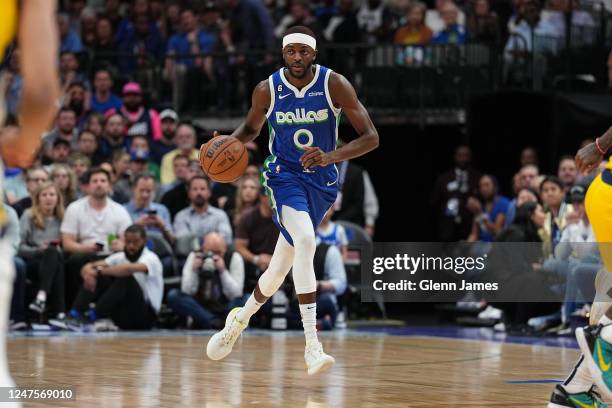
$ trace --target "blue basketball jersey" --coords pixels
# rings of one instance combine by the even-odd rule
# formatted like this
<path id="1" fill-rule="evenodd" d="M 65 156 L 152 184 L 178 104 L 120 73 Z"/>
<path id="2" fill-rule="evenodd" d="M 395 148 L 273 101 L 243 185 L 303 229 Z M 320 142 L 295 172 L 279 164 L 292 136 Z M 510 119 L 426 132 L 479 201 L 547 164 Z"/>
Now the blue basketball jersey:
<path id="1" fill-rule="evenodd" d="M 268 77 L 271 95 L 271 104 L 267 114 L 270 131 L 269 147 L 271 154 L 294 169 L 302 169 L 299 159 L 304 152 L 304 147 L 309 146 L 318 147 L 325 152 L 333 151 L 336 147 L 340 109 L 334 108 L 329 91 L 328 84 L 332 70 L 320 65 L 315 65 L 315 74 L 312 82 L 300 90 L 295 87 L 286 79 L 283 68 Z M 314 167 L 314 172 L 320 171 L 321 167 Z"/>

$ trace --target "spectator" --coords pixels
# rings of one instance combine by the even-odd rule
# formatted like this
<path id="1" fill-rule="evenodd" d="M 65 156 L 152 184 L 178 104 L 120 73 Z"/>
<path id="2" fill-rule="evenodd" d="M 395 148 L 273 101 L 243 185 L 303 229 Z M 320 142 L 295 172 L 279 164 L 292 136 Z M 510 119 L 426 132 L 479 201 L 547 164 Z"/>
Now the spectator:
<path id="1" fill-rule="evenodd" d="M 175 238 L 173 234 L 170 214 L 167 208 L 162 204 L 157 203 L 152 200 L 155 194 L 155 181 L 151 174 L 137 174 L 134 179 L 133 186 L 133 198 L 125 207 L 134 223 L 145 227 L 148 235 L 156 234 L 165 239 L 169 244 L 174 244 Z"/>
<path id="2" fill-rule="evenodd" d="M 85 7 L 81 12 L 80 17 L 80 25 L 81 41 L 83 45 L 87 48 L 91 47 L 95 43 L 96 37 L 96 29 L 97 17 L 96 13 L 94 9 L 89 7 Z"/>
<path id="3" fill-rule="evenodd" d="M 346 231 L 343 226 L 331 221 L 334 211 L 332 206 L 327 212 L 316 230 L 316 235 L 317 243 L 325 243 L 325 244 L 337 247 L 341 254 L 343 259 L 346 258 L 348 251 L 348 239 Z"/>
<path id="4" fill-rule="evenodd" d="M 472 224 L 473 216 L 466 206 L 468 197 L 475 192 L 481 175 L 470 167 L 471 157 L 471 149 L 467 146 L 460 146 L 455 150 L 454 159 L 454 168 L 447 172 L 440 175 L 437 179 L 432 193 L 431 202 L 435 209 L 438 222 L 438 240 L 445 242 L 459 241 L 468 237 Z"/>
<path id="5" fill-rule="evenodd" d="M 28 195 L 25 178 L 26 174 L 26 171 L 19 168 L 14 169 L 6 168 L 5 167 L 4 190 L 6 197 L 6 204 L 12 205 Z"/>
<path id="6" fill-rule="evenodd" d="M 113 200 L 121 204 L 125 204 L 130 200 L 132 192 L 131 189 L 130 176 L 129 172 L 131 155 L 124 149 L 114 151 L 111 162 L 112 166 L 112 173 L 114 177 L 112 181 Z"/>
<path id="7" fill-rule="evenodd" d="M 528 188 L 536 192 L 536 197 L 539 190 L 539 184 L 535 188 L 533 187 L 539 175 L 539 170 L 537 166 L 532 164 L 524 164 L 521 168 L 518 174 L 518 180 L 519 190 Z M 506 218 L 506 221 L 504 226 L 507 227 L 513 222 L 515 216 L 517 205 L 517 198 L 515 198 L 509 202 Z M 539 202 L 539 195 L 538 200 Z"/>
<path id="8" fill-rule="evenodd" d="M 99 19 L 96 24 L 96 40 L 91 48 L 93 52 L 92 67 L 96 70 L 104 69 L 105 70 L 110 69 L 117 66 L 118 60 L 118 45 L 114 37 L 114 31 L 112 23 L 108 16 L 106 16 Z"/>
<path id="9" fill-rule="evenodd" d="M 327 27 L 331 19 L 337 14 L 338 10 L 335 0 L 324 0 L 315 5 L 313 12 L 316 19 L 323 28 Z"/>
<path id="10" fill-rule="evenodd" d="M 52 163 L 67 163 L 71 150 L 70 143 L 63 139 L 57 138 L 53 143 L 50 156 Z M 46 169 L 48 173 L 53 165 L 50 165 Z"/>
<path id="11" fill-rule="evenodd" d="M 86 156 L 80 153 L 74 153 L 69 159 L 69 164 L 71 169 L 74 173 L 77 179 L 83 176 L 89 169 L 92 165 L 91 160 Z"/>
<path id="12" fill-rule="evenodd" d="M 18 255 L 26 261 L 28 278 L 37 285 L 38 290 L 34 301 L 30 304 L 29 308 L 42 315 L 49 311 L 61 321 L 65 312 L 64 295 L 64 268 L 62 251 L 59 246 L 61 241 L 60 227 L 64 214 L 64 207 L 62 195 L 57 187 L 50 183 L 44 183 L 34 192 L 32 208 L 25 211 L 20 220 L 20 229 L 21 241 L 19 248 Z"/>
<path id="13" fill-rule="evenodd" d="M 258 205 L 259 192 L 260 188 L 260 183 L 257 179 L 250 177 L 242 177 L 239 182 L 238 193 L 236 196 L 236 204 L 233 216 L 233 225 L 237 226 L 243 213 L 249 209 Z"/>
<path id="14" fill-rule="evenodd" d="M 181 13 L 181 8 L 180 4 L 176 1 L 172 1 L 170 2 L 166 2 L 165 7 L 165 12 L 162 18 L 160 29 L 163 35 L 163 38 L 167 39 L 171 37 L 180 31 Z"/>
<path id="15" fill-rule="evenodd" d="M 160 202 L 168 208 L 173 219 L 179 211 L 189 206 L 189 200 L 187 192 L 187 184 L 191 174 L 189 167 L 189 157 L 178 153 L 173 160 L 173 166 L 175 178 L 175 182 L 162 186 L 163 193 Z"/>
<path id="16" fill-rule="evenodd" d="M 175 149 L 176 149 L 175 140 L 175 135 L 179 121 L 179 117 L 175 111 L 171 109 L 165 109 L 160 114 L 162 136 L 158 141 L 153 141 L 151 147 L 152 159 L 155 163 L 160 164 L 164 155 Z"/>
<path id="17" fill-rule="evenodd" d="M 117 113 L 115 113 L 106 117 L 104 124 L 102 137 L 100 140 L 98 151 L 99 150 L 101 159 L 109 159 L 117 150 L 121 150 L 125 148 L 125 122 L 123 116 Z"/>
<path id="18" fill-rule="evenodd" d="M 119 25 L 123 19 L 121 12 L 121 0 L 106 0 L 104 10 L 102 14 L 108 19 L 112 26 L 112 30 L 116 32 L 119 27 Z"/>
<path id="19" fill-rule="evenodd" d="M 325 39 L 333 43 L 339 43 L 360 42 L 362 36 L 354 7 L 353 0 L 340 0 L 337 14 L 332 17 L 324 30 L 323 34 Z"/>
<path id="20" fill-rule="evenodd" d="M 161 175 L 160 177 L 162 186 L 172 183 L 175 179 L 173 171 L 173 161 L 175 156 L 179 154 L 185 155 L 191 160 L 199 160 L 199 150 L 195 148 L 196 144 L 196 132 L 192 125 L 182 124 L 176 129 L 175 142 L 177 148 L 164 155 L 161 162 Z"/>
<path id="21" fill-rule="evenodd" d="M 516 24 L 510 31 L 512 35 L 508 40 L 505 47 L 506 59 L 512 59 L 516 57 L 523 57 L 532 51 L 541 52 L 555 52 L 561 45 L 561 40 L 556 29 L 549 21 L 541 20 L 539 6 L 535 0 L 526 0 L 519 3 Z"/>
<path id="22" fill-rule="evenodd" d="M 70 16 L 64 13 L 59 13 L 57 17 L 59 31 L 60 37 L 60 51 L 63 52 L 79 53 L 83 50 L 83 46 L 81 41 L 77 33 L 71 28 L 70 23 Z"/>
<path id="23" fill-rule="evenodd" d="M 174 101 L 174 106 L 183 109 L 192 108 L 191 101 L 185 101 L 192 92 L 188 92 L 201 81 L 213 82 L 214 78 L 212 62 L 212 57 L 201 55 L 210 53 L 213 49 L 217 40 L 215 36 L 199 28 L 197 16 L 193 9 L 187 8 L 181 11 L 181 33 L 175 34 L 168 40 L 168 46 L 165 70 L 165 75 L 173 83 Z"/>
<path id="24" fill-rule="evenodd" d="M 362 2 L 356 16 L 361 31 L 365 33 L 367 42 L 372 43 L 387 42 L 391 39 L 392 31 L 393 17 L 391 12 L 382 0 L 368 0 Z"/>
<path id="25" fill-rule="evenodd" d="M 44 168 L 40 167 L 32 167 L 26 170 L 26 185 L 29 195 L 20 200 L 12 205 L 16 212 L 18 217 L 21 217 L 25 210 L 31 207 L 33 202 L 32 198 L 34 194 L 42 184 L 49 182 L 49 176 L 47 172 Z"/>
<path id="26" fill-rule="evenodd" d="M 131 138 L 131 143 L 129 147 L 129 151 L 131 156 L 131 165 L 130 169 L 132 175 L 145 172 L 150 173 L 155 179 L 156 183 L 158 183 L 160 179 L 160 168 L 158 164 L 151 160 L 151 154 L 148 137 L 137 135 Z"/>
<path id="27" fill-rule="evenodd" d="M 520 154 L 520 163 L 521 167 L 529 165 L 533 165 L 537 167 L 539 163 L 538 153 L 537 152 L 535 148 L 528 146 L 523 149 Z"/>
<path id="28" fill-rule="evenodd" d="M 90 112 L 89 101 L 90 103 L 88 92 L 82 82 L 74 82 L 70 83 L 63 104 L 72 109 L 75 113 L 77 117 L 77 127 L 82 128 Z"/>
<path id="29" fill-rule="evenodd" d="M 564 197 L 563 184 L 561 180 L 554 176 L 546 176 L 540 185 L 540 192 L 546 212 L 546 217 L 543 229 L 544 255 L 548 256 L 552 254 L 560 239 L 567 222 L 566 215 L 573 211 L 572 205 L 564 203 Z"/>
<path id="30" fill-rule="evenodd" d="M 131 218 L 123 207 L 107 196 L 111 192 L 110 175 L 107 171 L 97 168 L 92 168 L 87 175 L 88 195 L 68 205 L 61 227 L 63 249 L 70 254 L 66 263 L 66 274 L 67 282 L 66 287 L 68 304 L 75 298 L 80 279 L 80 272 L 83 265 L 90 261 L 99 259 L 106 253 L 123 251 L 123 234 L 125 230 L 131 223 Z"/>
<path id="31" fill-rule="evenodd" d="M 500 38 L 500 29 L 497 14 L 490 9 L 489 0 L 474 0 L 473 8 L 469 10 L 466 22 L 467 35 L 471 42 L 480 42 L 486 44 L 497 45 Z"/>
<path id="32" fill-rule="evenodd" d="M 581 46 L 591 44 L 594 40 L 596 35 L 595 33 L 596 25 L 592 15 L 589 11 L 583 10 L 578 6 L 578 0 L 570 0 L 566 1 L 556 0 L 548 0 L 544 8 L 541 12 L 541 19 L 549 23 L 554 28 L 556 37 L 563 39 L 566 34 L 566 13 L 571 11 L 572 40 L 572 44 L 576 46 Z"/>
<path id="33" fill-rule="evenodd" d="M 23 79 L 20 72 L 20 52 L 17 47 L 10 55 L 9 60 L 8 69 L 4 71 L 4 76 L 2 80 L 3 84 L 0 83 L 0 90 L 6 90 L 5 96 L 6 112 L 11 115 L 17 116 L 21 99 L 23 84 Z"/>
<path id="34" fill-rule="evenodd" d="M 540 203 L 540 199 L 538 191 L 530 187 L 524 187 L 520 186 L 516 198 L 509 203 L 505 221 L 504 228 L 508 227 L 513 223 L 516 213 L 516 208 L 527 202 L 535 202 Z"/>
<path id="35" fill-rule="evenodd" d="M 243 305 L 246 299 L 243 295 L 244 279 L 244 262 L 239 252 L 229 250 L 223 236 L 215 232 L 211 232 L 205 236 L 201 251 L 190 252 L 182 271 L 181 290 L 173 289 L 168 294 L 168 304 L 179 316 L 193 318 L 194 328 L 206 329 L 222 327 L 224 323 L 224 318 L 228 311 L 235 307 Z"/>
<path id="36" fill-rule="evenodd" d="M 451 2 L 449 2 L 443 6 L 440 12 L 444 23 L 444 28 L 435 35 L 432 41 L 433 44 L 456 45 L 460 45 L 465 43 L 465 30 L 464 25 L 458 22 L 459 10 L 456 5 Z"/>
<path id="37" fill-rule="evenodd" d="M 479 193 L 480 201 L 472 198 L 468 199 L 467 206 L 474 215 L 474 220 L 472 226 L 472 230 L 468 238 L 469 243 L 477 240 L 485 242 L 492 242 L 504 226 L 509 200 L 498 193 L 498 184 L 496 179 L 490 175 L 484 175 L 480 178 L 479 185 Z"/>
<path id="38" fill-rule="evenodd" d="M 224 210 L 233 220 L 233 225 L 237 224 L 235 217 L 240 211 L 236 212 L 237 198 L 237 192 L 240 181 L 249 178 L 254 178 L 259 189 L 260 172 L 258 167 L 253 164 L 249 164 L 245 170 L 241 178 L 235 182 L 229 183 L 212 183 L 212 190 L 211 201 L 216 206 Z"/>
<path id="39" fill-rule="evenodd" d="M 161 34 L 156 24 L 150 21 L 148 15 L 144 14 L 139 14 L 134 17 L 134 24 L 127 29 L 119 48 L 122 53 L 122 57 L 119 61 L 119 66 L 122 72 L 128 74 L 134 74 L 137 69 L 150 68 L 161 60 L 165 47 Z"/>
<path id="40" fill-rule="evenodd" d="M 443 15 L 445 9 L 450 11 L 450 8 L 446 8 L 449 4 L 455 6 L 456 16 L 456 23 L 460 26 L 465 26 L 465 15 L 462 11 L 457 9 L 453 0 L 435 0 L 435 9 L 427 11 L 426 16 L 425 22 L 428 27 L 432 30 L 435 35 L 447 28 L 447 24 L 445 20 Z"/>
<path id="41" fill-rule="evenodd" d="M 50 175 L 51 180 L 54 184 L 62 196 L 62 200 L 64 208 L 77 199 L 77 191 L 76 176 L 73 170 L 67 164 L 54 164 L 51 170 Z"/>
<path id="42" fill-rule="evenodd" d="M 274 30 L 275 37 L 281 39 L 288 29 L 295 26 L 305 26 L 311 29 L 315 33 L 317 38 L 321 38 L 321 28 L 318 23 L 316 18 L 311 13 L 310 6 L 310 2 L 303 0 L 293 0 L 290 4 L 289 11 L 280 21 Z"/>
<path id="43" fill-rule="evenodd" d="M 557 175 L 564 185 L 563 189 L 565 194 L 569 191 L 576 183 L 579 175 L 577 169 L 574 159 L 570 156 L 563 156 L 559 162 L 558 171 Z"/>
<path id="44" fill-rule="evenodd" d="M 86 76 L 80 70 L 79 60 L 75 54 L 71 52 L 62 52 L 60 55 L 60 63 L 59 67 L 60 71 L 60 76 L 63 93 L 67 92 L 69 86 L 74 82 L 82 82 L 89 90 L 89 83 Z"/>
<path id="45" fill-rule="evenodd" d="M 80 327 L 78 318 L 84 315 L 91 303 L 95 303 L 95 312 L 96 320 L 109 319 L 122 330 L 147 330 L 153 327 L 160 309 L 163 295 L 163 279 L 161 262 L 155 254 L 146 248 L 146 233 L 143 227 L 138 225 L 131 225 L 125 231 L 125 249 L 109 256 L 102 260 L 88 263 L 83 266 L 81 273 L 83 284 L 76 298 L 70 313 L 71 318 L 70 327 Z"/>
<path id="46" fill-rule="evenodd" d="M 406 24 L 398 29 L 395 34 L 394 43 L 398 45 L 426 45 L 431 41 L 433 34 L 430 28 L 425 25 L 425 21 L 426 5 L 421 2 L 415 2 L 409 7 L 406 19 Z"/>
<path id="47" fill-rule="evenodd" d="M 80 154 L 85 156 L 95 165 L 99 164 L 102 160 L 98 152 L 98 142 L 96 136 L 92 132 L 84 130 L 80 133 L 78 138 L 76 151 Z"/>
<path id="48" fill-rule="evenodd" d="M 102 135 L 104 118 L 102 114 L 93 112 L 87 117 L 83 131 L 91 132 L 95 137 L 97 141 Z"/>
<path id="49" fill-rule="evenodd" d="M 149 0 L 135 0 L 131 3 L 129 11 L 125 17 L 121 21 L 116 31 L 116 38 L 119 43 L 123 42 L 126 38 L 129 32 L 134 29 L 134 23 L 136 18 L 140 16 L 145 16 L 148 18 L 150 14 Z M 156 25 L 152 20 L 150 25 Z"/>
<path id="50" fill-rule="evenodd" d="M 123 116 L 127 125 L 127 136 L 132 136 L 138 134 L 150 137 L 154 140 L 158 140 L 161 136 L 161 127 L 159 115 L 154 109 L 148 109 L 143 106 L 142 90 L 139 84 L 135 82 L 130 82 L 125 84 L 122 91 L 123 99 L 123 106 L 118 110 L 112 110 L 108 112 L 118 113 Z"/>
<path id="51" fill-rule="evenodd" d="M 245 284 L 244 293 L 251 293 L 255 286 L 259 277 L 268 267 L 278 239 L 279 232 L 272 219 L 272 210 L 264 188 L 260 188 L 259 192 L 258 205 L 245 211 L 241 217 L 236 227 L 236 231 L 235 248 L 241 255 L 246 262 L 245 275 Z"/>
<path id="52" fill-rule="evenodd" d="M 43 151 L 46 156 L 50 157 L 53 144 L 57 139 L 61 139 L 67 141 L 71 146 L 76 148 L 78 139 L 78 130 L 76 126 L 76 122 L 77 118 L 75 113 L 72 109 L 64 107 L 59 110 L 56 121 L 56 127 L 43 137 Z"/>
<path id="53" fill-rule="evenodd" d="M 229 245 L 232 240 L 232 228 L 228 217 L 225 212 L 209 204 L 210 193 L 208 181 L 205 177 L 199 176 L 194 176 L 189 180 L 187 188 L 190 206 L 178 212 L 175 217 L 174 222 L 174 229 L 177 237 L 190 235 L 197 236 L 204 236 L 210 232 L 217 232 L 221 234 Z"/>
<path id="54" fill-rule="evenodd" d="M 110 72 L 106 69 L 99 69 L 94 76 L 94 91 L 91 97 L 91 111 L 103 114 L 111 109 L 119 110 L 124 102 L 116 95 L 112 93 L 113 82 Z"/>

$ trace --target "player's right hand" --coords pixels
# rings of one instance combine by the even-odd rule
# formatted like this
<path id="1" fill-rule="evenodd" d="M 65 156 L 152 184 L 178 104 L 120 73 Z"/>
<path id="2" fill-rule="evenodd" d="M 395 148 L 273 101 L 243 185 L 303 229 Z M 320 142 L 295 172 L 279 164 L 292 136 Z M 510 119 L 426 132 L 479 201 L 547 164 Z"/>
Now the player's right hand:
<path id="1" fill-rule="evenodd" d="M 590 173 L 593 170 L 598 167 L 603 159 L 603 157 L 597 148 L 595 143 L 593 142 L 580 149 L 577 153 L 575 157 L 575 161 L 578 171 L 584 174 Z"/>
<path id="2" fill-rule="evenodd" d="M 34 158 L 34 153 L 31 151 L 25 151 L 23 147 L 19 143 L 19 128 L 12 126 L 8 126 L 1 130 L 0 131 L 0 151 L 4 164 L 8 167 L 28 168 L 32 163 Z"/>

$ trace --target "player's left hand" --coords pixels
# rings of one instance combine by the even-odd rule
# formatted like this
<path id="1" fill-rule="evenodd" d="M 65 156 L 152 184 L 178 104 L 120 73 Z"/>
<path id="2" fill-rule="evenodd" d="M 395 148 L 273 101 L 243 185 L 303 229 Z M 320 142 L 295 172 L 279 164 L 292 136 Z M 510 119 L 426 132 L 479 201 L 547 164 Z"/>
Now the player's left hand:
<path id="1" fill-rule="evenodd" d="M 300 157 L 300 161 L 305 170 L 307 170 L 312 167 L 320 166 L 323 167 L 331 164 L 328 154 L 324 152 L 318 147 L 304 147 L 304 154 Z"/>
<path id="2" fill-rule="evenodd" d="M 575 159 L 576 165 L 579 172 L 585 174 L 589 173 L 596 168 L 597 168 L 603 159 L 603 156 L 601 155 L 594 142 L 593 142 L 580 149 L 577 153 Z"/>

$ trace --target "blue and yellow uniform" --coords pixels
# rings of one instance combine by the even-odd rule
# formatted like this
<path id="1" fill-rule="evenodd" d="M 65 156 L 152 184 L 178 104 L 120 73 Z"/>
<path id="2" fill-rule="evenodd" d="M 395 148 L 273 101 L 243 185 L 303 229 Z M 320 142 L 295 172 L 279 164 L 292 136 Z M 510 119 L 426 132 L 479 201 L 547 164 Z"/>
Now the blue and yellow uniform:
<path id="1" fill-rule="evenodd" d="M 13 40 L 15 36 L 17 26 L 18 14 L 17 0 L 2 0 L 2 3 L 0 15 L 0 60 L 3 59 L 6 49 Z"/>
<path id="2" fill-rule="evenodd" d="M 599 246 L 601 257 L 608 272 L 612 272 L 612 161 L 610 161 L 602 174 L 598 175 L 588 188 L 585 200 L 585 207 L 597 241 Z"/>
<path id="3" fill-rule="evenodd" d="M 316 64 L 313 80 L 300 91 L 285 78 L 284 68 L 271 75 L 268 80 L 271 94 L 271 103 L 267 113 L 270 134 L 269 147 L 271 155 L 265 160 L 261 183 L 265 186 L 274 214 L 273 219 L 288 242 L 294 244 L 282 221 L 282 207 L 285 205 L 299 211 L 308 212 L 314 228 L 318 226 L 326 213 L 336 200 L 338 185 L 338 172 L 335 165 L 331 165 L 304 170 L 299 158 L 303 155 L 305 147 L 318 147 L 325 152 L 334 151 L 336 147 L 340 110 L 334 107 L 329 91 L 328 84 L 332 70 Z"/>

